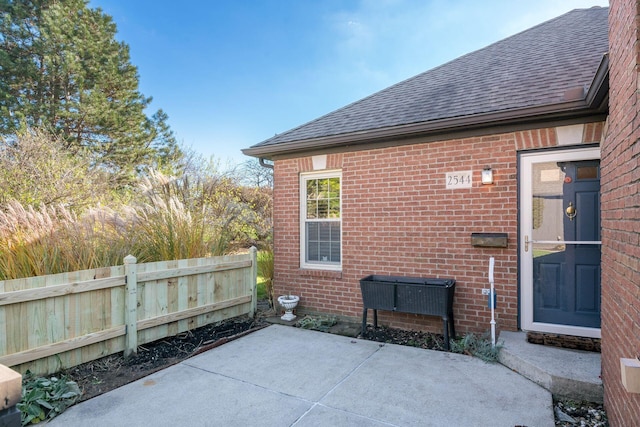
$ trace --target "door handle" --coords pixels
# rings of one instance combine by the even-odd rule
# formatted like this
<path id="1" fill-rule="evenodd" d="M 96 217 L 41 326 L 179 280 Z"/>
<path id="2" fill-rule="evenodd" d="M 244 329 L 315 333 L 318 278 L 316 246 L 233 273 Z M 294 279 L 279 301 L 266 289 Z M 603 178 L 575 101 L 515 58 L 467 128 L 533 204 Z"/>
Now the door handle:
<path id="1" fill-rule="evenodd" d="M 574 221 L 573 220 L 577 214 L 577 211 L 573 204 L 573 202 L 569 202 L 569 206 L 567 207 L 565 211 L 566 215 L 570 220 L 570 221 Z"/>
<path id="2" fill-rule="evenodd" d="M 528 235 L 525 235 L 524 244 L 524 251 L 527 252 L 528 252 L 529 245 L 530 241 L 529 240 Z"/>

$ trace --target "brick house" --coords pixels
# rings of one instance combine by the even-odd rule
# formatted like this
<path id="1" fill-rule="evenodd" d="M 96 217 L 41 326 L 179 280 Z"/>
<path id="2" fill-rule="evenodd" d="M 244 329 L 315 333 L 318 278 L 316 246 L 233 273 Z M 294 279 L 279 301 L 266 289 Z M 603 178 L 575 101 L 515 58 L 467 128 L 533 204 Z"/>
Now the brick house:
<path id="1" fill-rule="evenodd" d="M 638 117 L 640 106 L 638 99 L 640 55 L 640 2 L 633 0 L 611 0 L 609 16 L 610 93 L 608 127 L 601 149 L 602 237 L 602 375 L 605 393 L 605 404 L 612 426 L 636 426 L 640 421 L 640 394 L 627 392 L 621 382 L 621 370 L 620 359 L 640 357 L 640 226 L 640 171 L 638 167 L 640 128 Z"/>
<path id="2" fill-rule="evenodd" d="M 606 403 L 613 420 L 640 419 L 640 401 L 620 386 L 619 357 L 635 357 L 640 351 L 640 311 L 638 229 L 632 225 L 638 218 L 637 130 L 635 95 L 638 64 L 638 3 L 630 0 L 611 1 L 611 18 L 607 7 L 575 10 L 404 81 L 315 120 L 243 150 L 245 154 L 274 161 L 274 205 L 275 293 L 300 295 L 300 312 L 330 313 L 357 319 L 363 313 L 359 279 L 371 274 L 455 278 L 454 316 L 457 333 L 488 331 L 490 314 L 482 289 L 488 287 L 488 257 L 495 257 L 496 317 L 498 329 L 537 331 L 603 339 L 603 373 Z M 441 319 L 411 314 L 380 312 L 380 322 L 400 328 L 441 331 Z M 472 240 L 474 233 L 506 236 L 506 246 Z M 482 184 L 482 171 L 491 169 L 492 183 Z M 634 214 L 620 214 L 631 202 Z M 606 354 L 608 345 L 617 349 Z"/>

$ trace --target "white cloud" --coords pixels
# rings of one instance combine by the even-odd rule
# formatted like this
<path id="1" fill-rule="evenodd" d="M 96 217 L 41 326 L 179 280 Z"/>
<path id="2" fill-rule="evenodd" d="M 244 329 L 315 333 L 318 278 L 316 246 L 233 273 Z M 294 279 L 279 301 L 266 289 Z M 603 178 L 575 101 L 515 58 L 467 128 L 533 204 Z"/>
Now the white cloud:
<path id="1" fill-rule="evenodd" d="M 361 0 L 354 9 L 335 12 L 328 20 L 328 32 L 333 34 L 333 47 L 328 50 L 325 66 L 330 69 L 333 76 L 341 75 L 351 77 L 358 74 L 364 80 L 379 88 L 384 87 L 504 38 L 577 8 L 587 8 L 595 5 L 608 6 L 607 0 L 540 0 L 535 2 L 506 0 L 479 1 L 475 0 Z"/>

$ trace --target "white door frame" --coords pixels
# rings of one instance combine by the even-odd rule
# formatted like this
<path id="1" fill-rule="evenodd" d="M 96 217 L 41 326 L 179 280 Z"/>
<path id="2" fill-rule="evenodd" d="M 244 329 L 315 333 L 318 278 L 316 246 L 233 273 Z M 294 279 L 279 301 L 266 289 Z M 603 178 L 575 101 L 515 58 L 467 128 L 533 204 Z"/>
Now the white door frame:
<path id="1" fill-rule="evenodd" d="M 533 321 L 533 263 L 531 239 L 533 227 L 532 208 L 532 164 L 542 162 L 550 162 L 573 161 L 600 159 L 600 147 L 563 150 L 538 152 L 521 154 L 520 159 L 520 170 L 519 174 L 520 184 L 520 264 L 521 268 L 520 273 L 521 329 L 527 331 L 536 331 L 594 338 L 601 338 L 601 328 L 593 328 L 537 322 Z M 525 244 L 525 238 L 529 238 L 529 245 Z"/>

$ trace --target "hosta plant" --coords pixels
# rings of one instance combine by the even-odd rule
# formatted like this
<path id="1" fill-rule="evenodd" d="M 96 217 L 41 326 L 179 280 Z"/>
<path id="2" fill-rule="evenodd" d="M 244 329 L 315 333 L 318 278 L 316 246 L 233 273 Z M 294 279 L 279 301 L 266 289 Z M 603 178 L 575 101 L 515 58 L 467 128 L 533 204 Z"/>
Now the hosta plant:
<path id="1" fill-rule="evenodd" d="M 63 412 L 68 407 L 75 403 L 80 396 L 81 392 L 77 384 L 64 376 L 59 378 L 54 376 L 49 378 L 41 377 L 34 377 L 28 370 L 23 379 L 22 394 L 22 398 L 21 402 L 17 404 L 17 408 L 21 411 L 22 425 L 35 424 L 45 420 L 51 419 Z"/>

